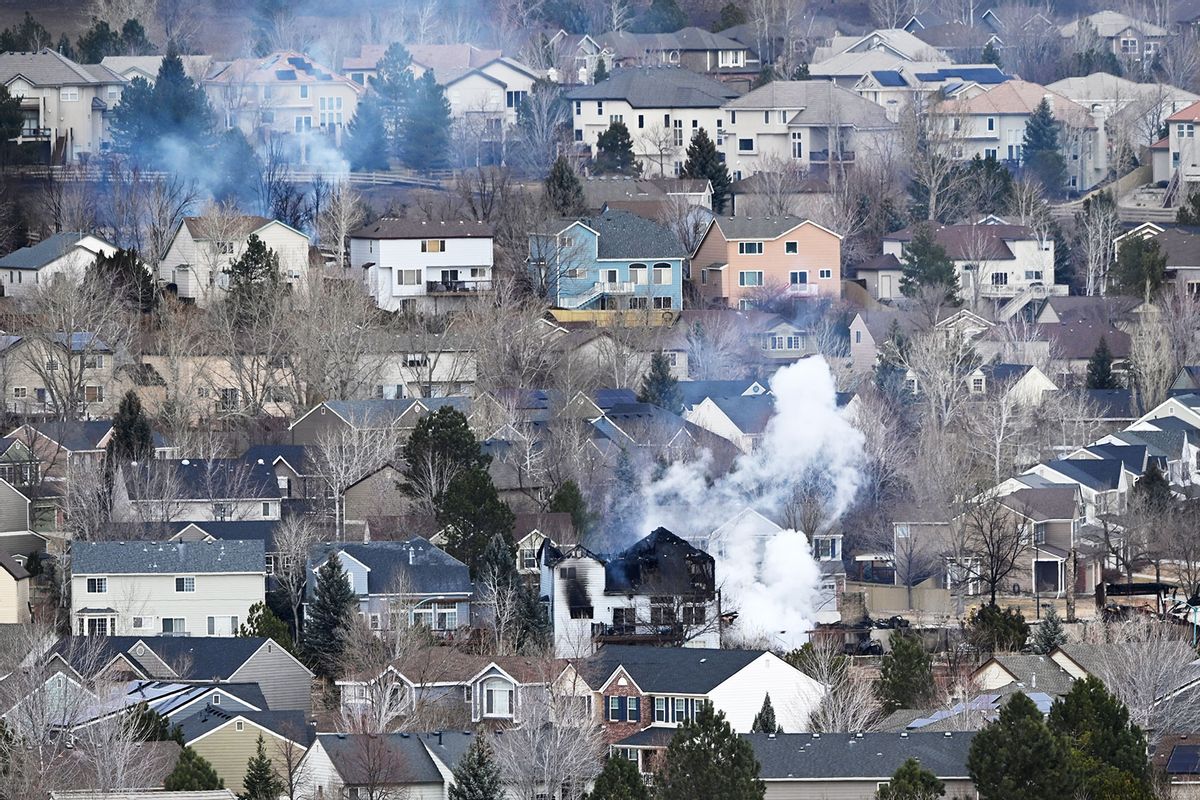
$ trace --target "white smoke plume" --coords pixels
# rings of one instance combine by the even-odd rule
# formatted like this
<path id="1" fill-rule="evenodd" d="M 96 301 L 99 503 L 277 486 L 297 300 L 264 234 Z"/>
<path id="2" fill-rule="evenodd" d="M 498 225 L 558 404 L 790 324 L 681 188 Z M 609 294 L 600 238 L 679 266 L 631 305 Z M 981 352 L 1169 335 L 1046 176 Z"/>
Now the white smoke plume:
<path id="1" fill-rule="evenodd" d="M 748 506 L 777 521 L 799 485 L 817 486 L 822 500 L 821 518 L 831 523 L 847 510 L 859 488 L 864 439 L 837 408 L 835 383 L 826 361 L 813 356 L 780 369 L 769 381 L 776 409 L 755 451 L 739 458 L 731 471 L 711 484 L 707 479 L 708 453 L 693 462 L 673 464 L 644 489 L 645 518 L 641 530 L 663 526 L 693 537 L 704 537 Z M 762 638 L 789 648 L 801 645 L 812 628 L 821 572 L 811 553 L 807 532 L 784 529 L 755 542 L 744 529 L 734 530 L 722 546 L 710 545 L 722 594 L 722 611 L 738 611 L 737 633 L 744 639 Z"/>

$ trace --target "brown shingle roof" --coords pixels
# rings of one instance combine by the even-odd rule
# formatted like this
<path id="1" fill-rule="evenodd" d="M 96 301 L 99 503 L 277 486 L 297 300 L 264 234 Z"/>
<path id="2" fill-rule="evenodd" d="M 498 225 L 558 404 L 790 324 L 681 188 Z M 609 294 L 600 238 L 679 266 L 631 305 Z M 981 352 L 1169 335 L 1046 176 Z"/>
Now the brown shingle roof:
<path id="1" fill-rule="evenodd" d="M 939 226 L 935 232 L 937 243 L 945 249 L 949 257 L 954 260 L 972 260 L 982 258 L 990 260 L 1012 260 L 1016 257 L 1005 242 L 1031 240 L 1036 237 L 1027 227 L 1019 225 L 983 224 Z M 916 232 L 916 228 L 909 228 L 884 236 L 885 240 L 906 242 L 911 241 Z"/>
<path id="2" fill-rule="evenodd" d="M 438 221 L 428 221 L 385 217 L 350 233 L 351 238 L 370 239 L 420 239 L 432 237 L 457 238 L 491 238 L 495 233 L 490 223 L 464 220 Z"/>
<path id="3" fill-rule="evenodd" d="M 262 216 L 252 215 L 246 215 L 239 218 L 236 223 L 236 231 L 240 236 L 244 237 L 270 223 L 271 219 Z M 203 217 L 185 217 L 184 223 L 193 239 L 202 241 L 205 237 L 205 222 Z"/>
<path id="4" fill-rule="evenodd" d="M 1030 114 L 1045 99 L 1049 100 L 1053 114 L 1056 119 L 1078 127 L 1095 128 L 1095 122 L 1087 110 L 1064 96 L 1038 84 L 1014 79 L 1000 84 L 966 101 L 951 104 L 946 110 L 950 113 L 960 112 L 970 114 Z"/>

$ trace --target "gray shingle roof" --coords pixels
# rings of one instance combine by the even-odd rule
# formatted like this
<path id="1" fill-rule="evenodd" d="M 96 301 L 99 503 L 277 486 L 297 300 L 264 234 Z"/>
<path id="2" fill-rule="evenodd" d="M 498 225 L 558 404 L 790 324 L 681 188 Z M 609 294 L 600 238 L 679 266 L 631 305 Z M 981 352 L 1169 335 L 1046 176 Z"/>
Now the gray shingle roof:
<path id="1" fill-rule="evenodd" d="M 1068 460 L 1053 460 L 1046 462 L 1047 466 L 1072 480 L 1097 491 L 1107 491 L 1117 488 L 1122 470 L 1122 462 L 1116 459 L 1100 459 L 1096 460 L 1070 459 Z"/>
<path id="2" fill-rule="evenodd" d="M 686 51 L 731 50 L 747 49 L 745 45 L 721 33 L 716 33 L 692 26 L 683 28 L 677 31 L 661 33 L 637 33 L 625 31 L 615 31 L 601 34 L 596 37 L 597 43 L 612 50 L 619 55 L 625 57 L 636 57 L 647 53 L 674 50 Z"/>
<path id="3" fill-rule="evenodd" d="M 76 232 L 65 232 L 52 235 L 33 245 L 18 249 L 0 258 L 0 268 L 8 269 L 37 270 L 68 253 L 79 245 L 81 239 L 92 234 Z M 1 62 L 5 55 L 0 55 Z"/>
<path id="4" fill-rule="evenodd" d="M 216 539 L 223 540 L 250 540 L 262 542 L 267 553 L 274 552 L 274 536 L 276 528 L 281 524 L 281 520 L 255 520 L 246 520 L 149 522 L 109 523 L 106 527 L 109 539 L 123 539 L 130 541 L 169 539 L 184 529 L 193 526 Z"/>
<path id="5" fill-rule="evenodd" d="M 1075 519 L 1078 512 L 1077 488 L 1070 486 L 1054 486 L 1022 489 L 999 498 L 999 502 L 1036 521 L 1067 520 Z"/>
<path id="6" fill-rule="evenodd" d="M 185 743 L 186 744 L 238 718 L 247 720 L 282 737 L 306 747 L 315 739 L 315 728 L 306 721 L 304 712 L 298 710 L 282 711 L 230 711 L 208 705 L 200 712 L 190 715 L 178 723 Z"/>
<path id="7" fill-rule="evenodd" d="M 71 548 L 73 573 L 78 574 L 98 575 L 111 574 L 164 574 L 265 573 L 264 544 L 260 541 L 218 540 L 213 542 L 74 542 Z"/>
<path id="8" fill-rule="evenodd" d="M 81 65 L 51 49 L 45 48 L 35 52 L 14 52 L 0 53 L 0 85 L 6 84 L 19 74 L 36 86 L 88 85 L 118 84 L 126 82 L 123 77 L 100 65 Z"/>
<path id="9" fill-rule="evenodd" d="M 665 648 L 630 645 L 604 645 L 592 656 L 578 663 L 578 668 L 591 687 L 597 688 L 612 675 L 618 667 L 623 667 L 643 692 L 652 693 L 705 694 L 762 656 L 765 651 L 673 647 Z"/>
<path id="10" fill-rule="evenodd" d="M 437 734 L 393 733 L 382 735 L 372 741 L 367 739 L 368 734 L 318 734 L 318 739 L 345 785 L 361 785 L 368 782 L 381 786 L 421 784 L 443 784 L 443 777 L 430 753 L 434 752 L 452 770 L 468 747 L 473 734 L 454 731 L 441 733 L 439 745 Z M 382 764 L 384 769 L 371 767 L 368 775 L 368 764 Z M 368 752 L 379 758 L 363 758 Z"/>
<path id="11" fill-rule="evenodd" d="M 624 100 L 634 108 L 719 108 L 728 100 L 738 96 L 737 91 L 717 81 L 679 67 L 660 66 L 619 68 L 612 71 L 608 79 L 596 84 L 580 87 L 566 93 L 569 100 Z"/>
<path id="12" fill-rule="evenodd" d="M 421 537 L 414 537 L 404 541 L 396 541 L 361 543 L 328 543 L 319 547 L 311 560 L 320 565 L 333 552 L 345 553 L 369 568 L 368 589 L 371 594 L 385 594 L 395 591 L 395 587 L 403 585 L 406 592 L 420 594 L 446 594 L 470 593 L 472 589 L 468 566 Z M 315 591 L 315 581 L 309 581 L 309 592 Z"/>
<path id="13" fill-rule="evenodd" d="M 814 80 L 810 81 L 774 81 L 728 103 L 726 107 L 732 110 L 782 109 L 795 112 L 788 122 L 793 125 L 826 125 L 832 123 L 863 129 L 889 129 L 897 126 L 887 118 L 887 112 L 883 107 L 847 89 L 837 86 L 829 81 Z"/>
<path id="14" fill-rule="evenodd" d="M 907 759 L 916 758 L 923 768 L 943 779 L 967 777 L 966 761 L 973 736 L 972 732 L 948 733 L 777 734 L 741 734 L 751 744 L 760 767 L 760 777 L 765 780 L 821 780 L 850 778 L 888 780 Z"/>
<path id="15" fill-rule="evenodd" d="M 128 485 L 133 489 L 130 496 L 139 497 L 136 487 L 167 486 L 178 500 L 244 500 L 277 499 L 281 496 L 277 478 L 271 466 L 267 464 L 249 463 L 240 459 L 155 459 L 139 464 L 122 465 L 123 471 Z"/>
<path id="16" fill-rule="evenodd" d="M 579 220 L 599 234 L 598 257 L 602 259 L 611 258 L 643 259 L 649 261 L 656 259 L 679 259 L 685 257 L 687 253 L 675 234 L 663 226 L 653 221 L 626 211 L 609 210 L 601 214 Z"/>
<path id="17" fill-rule="evenodd" d="M 1047 656 L 1015 653 L 1009 653 L 993 656 L 996 662 L 1014 677 L 1014 682 L 1022 684 L 1027 691 L 1038 691 L 1053 695 L 1063 695 L 1070 692 L 1073 681 L 1070 675 Z"/>
<path id="18" fill-rule="evenodd" d="M 711 398 L 713 403 L 745 434 L 761 434 L 775 413 L 774 397 L 766 395 L 753 396 L 719 397 Z"/>
<path id="19" fill-rule="evenodd" d="M 102 661 L 106 663 L 118 655 L 123 655 L 135 664 L 139 665 L 146 676 L 159 676 L 161 668 L 156 663 L 155 658 L 165 663 L 178 673 L 179 678 L 191 680 L 227 680 L 251 658 L 268 640 L 262 637 L 208 637 L 119 636 L 91 640 L 85 647 L 80 637 L 62 637 L 49 652 L 63 655 L 69 660 L 80 656 L 84 657 L 85 664 L 72 663 L 77 667 L 94 667 L 97 663 L 91 655 L 93 647 L 102 647 L 105 651 Z M 137 648 L 140 644 L 148 652 L 139 656 Z"/>
<path id="20" fill-rule="evenodd" d="M 444 397 L 437 398 L 376 399 L 343 401 L 328 401 L 325 406 L 358 427 L 367 428 L 379 428 L 392 424 L 418 403 L 433 411 L 445 406 L 451 406 L 465 414 L 471 413 L 471 399 L 466 397 Z"/>

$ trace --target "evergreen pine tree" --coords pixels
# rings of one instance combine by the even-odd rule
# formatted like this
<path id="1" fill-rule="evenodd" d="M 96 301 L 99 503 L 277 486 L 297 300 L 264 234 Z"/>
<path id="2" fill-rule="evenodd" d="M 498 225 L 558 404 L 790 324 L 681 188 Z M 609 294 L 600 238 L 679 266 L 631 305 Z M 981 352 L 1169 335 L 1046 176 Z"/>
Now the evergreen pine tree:
<path id="1" fill-rule="evenodd" d="M 119 249 L 110 255 L 102 252 L 97 256 L 94 266 L 95 273 L 102 278 L 104 283 L 112 286 L 115 295 L 125 301 L 132 307 L 144 313 L 151 313 L 157 304 L 158 292 L 155 280 L 135 249 Z"/>
<path id="2" fill-rule="evenodd" d="M 449 800 L 503 800 L 506 796 L 501 773 L 485 734 L 477 734 L 454 770 L 454 782 L 449 791 Z"/>
<path id="3" fill-rule="evenodd" d="M 1149 303 L 1158 291 L 1166 279 L 1166 254 L 1162 252 L 1157 239 L 1134 236 L 1125 238 L 1119 249 L 1116 262 L 1110 273 L 1110 278 L 1116 290 L 1124 294 L 1140 297 Z"/>
<path id="4" fill-rule="evenodd" d="M 1143 474 L 1136 482 L 1132 493 L 1135 500 L 1146 510 L 1160 512 L 1168 508 L 1173 497 L 1169 481 L 1163 473 L 1157 459 L 1151 458 L 1148 462 Z"/>
<path id="5" fill-rule="evenodd" d="M 594 160 L 595 171 L 599 174 L 637 175 L 640 171 L 633 150 L 633 143 L 627 126 L 622 122 L 612 122 L 607 130 L 599 135 L 597 141 L 597 150 Z"/>
<path id="6" fill-rule="evenodd" d="M 153 54 L 155 47 L 148 39 L 143 25 L 136 19 L 127 19 L 123 25 L 120 34 L 120 45 L 124 56 L 141 56 Z"/>
<path id="7" fill-rule="evenodd" d="M 889 782 L 877 791 L 875 800 L 933 800 L 945 795 L 944 783 L 933 773 L 923 768 L 917 759 L 909 758 L 896 771 Z"/>
<path id="8" fill-rule="evenodd" d="M 669 411 L 673 414 L 682 414 L 683 402 L 677 379 L 672 375 L 669 361 L 664 353 L 660 350 L 652 355 L 648 372 L 644 375 L 637 398 L 639 402 L 654 404 Z"/>
<path id="9" fill-rule="evenodd" d="M 113 418 L 113 430 L 107 449 L 107 455 L 113 465 L 134 462 L 146 462 L 154 457 L 153 433 L 149 417 L 144 413 L 139 396 L 132 390 L 128 390 L 119 403 L 117 412 Z"/>
<path id="10" fill-rule="evenodd" d="M 212 170 L 214 174 L 211 189 L 215 200 L 222 203 L 229 202 L 236 204 L 250 203 L 256 199 L 256 190 L 246 176 L 261 174 L 261 162 L 256 152 L 240 129 L 232 128 L 220 134 L 216 139 L 213 156 Z"/>
<path id="11" fill-rule="evenodd" d="M 602 82 L 607 79 L 609 75 L 603 56 L 597 60 L 597 63 L 593 74 L 593 84 L 597 84 Z"/>
<path id="12" fill-rule="evenodd" d="M 592 792 L 586 796 L 585 800 L 650 800 L 650 794 L 635 762 L 615 755 L 608 758 L 603 768 L 595 780 Z"/>
<path id="13" fill-rule="evenodd" d="M 164 780 L 164 790 L 169 791 L 210 791 L 224 788 L 224 784 L 211 764 L 191 748 L 184 746 L 173 771 Z"/>
<path id="14" fill-rule="evenodd" d="M 880 701 L 887 713 L 903 708 L 919 708 L 933 696 L 934 688 L 931 659 L 918 637 L 908 634 L 898 634 L 891 637 L 891 650 L 883 656 L 877 690 Z"/>
<path id="15" fill-rule="evenodd" d="M 591 516 L 584 498 L 577 483 L 573 479 L 568 479 L 553 493 L 548 506 L 548 511 L 555 513 L 567 513 L 571 515 L 572 523 L 576 533 L 580 540 L 585 539 L 591 524 Z"/>
<path id="16" fill-rule="evenodd" d="M 334 553 L 317 571 L 314 598 L 308 608 L 304 632 L 304 642 L 309 658 L 319 676 L 330 679 L 337 677 L 344 649 L 346 631 L 353 622 L 357 606 L 357 599 L 338 555 Z"/>
<path id="17" fill-rule="evenodd" d="M 343 148 L 352 171 L 385 171 L 389 168 L 388 158 L 389 146 L 383 113 L 376 95 L 367 95 L 358 105 L 354 116 L 347 127 Z"/>
<path id="18" fill-rule="evenodd" d="M 1189 194 L 1186 200 L 1177 211 L 1176 222 L 1181 225 L 1195 226 L 1200 225 L 1200 190 Z"/>
<path id="19" fill-rule="evenodd" d="M 902 272 L 900 288 L 904 296 L 918 301 L 933 323 L 943 306 L 955 306 L 961 303 L 957 273 L 954 264 L 943 247 L 937 241 L 933 229 L 928 225 L 920 225 L 905 249 L 901 265 Z"/>
<path id="20" fill-rule="evenodd" d="M 1016 692 L 1002 708 L 998 719 L 976 733 L 970 747 L 967 765 L 969 774 L 982 800 L 1041 800 L 1073 796 L 1067 770 L 1067 756 L 1061 741 L 1047 727 L 1037 706 L 1023 692 Z"/>
<path id="21" fill-rule="evenodd" d="M 1087 388 L 1094 390 L 1110 390 L 1119 388 L 1119 383 L 1112 371 L 1113 358 L 1106 339 L 1102 336 L 1093 354 L 1089 360 L 1087 368 Z"/>
<path id="22" fill-rule="evenodd" d="M 403 44 L 393 43 L 387 49 L 378 64 L 376 78 L 372 85 L 386 138 L 390 145 L 390 153 L 399 160 L 404 154 L 404 129 L 409 107 L 415 94 L 415 83 L 411 70 L 412 58 Z"/>
<path id="23" fill-rule="evenodd" d="M 428 70 L 416 81 L 411 101 L 406 109 L 402 129 L 404 143 L 401 155 L 402 162 L 409 168 L 427 173 L 445 168 L 448 164 L 449 151 L 450 109 L 444 88 L 437 83 L 432 70 Z"/>
<path id="24" fill-rule="evenodd" d="M 239 258 L 233 261 L 225 272 L 229 277 L 229 291 L 226 299 L 242 322 L 247 321 L 264 297 L 274 294 L 282 280 L 278 255 L 261 239 L 255 234 L 250 234 L 245 250 Z"/>
<path id="25" fill-rule="evenodd" d="M 750 733 L 782 733 L 782 727 L 778 725 L 773 707 L 770 699 L 769 692 L 764 697 L 763 705 L 753 720 Z"/>
<path id="26" fill-rule="evenodd" d="M 1047 655 L 1057 648 L 1067 642 L 1067 637 L 1061 619 L 1052 605 L 1046 612 L 1041 622 L 1034 631 L 1031 643 L 1031 649 L 1035 654 Z"/>
<path id="27" fill-rule="evenodd" d="M 499 537 L 511 546 L 515 516 L 509 507 L 500 497 L 488 472 L 482 469 L 470 469 L 462 472 L 451 479 L 438 504 L 438 523 L 447 528 L 445 551 L 470 566 L 472 576 L 478 576 L 482 565 L 482 557 L 489 543 Z"/>
<path id="28" fill-rule="evenodd" d="M 1076 789 L 1098 800 L 1151 800 L 1154 796 L 1150 771 L 1146 755 L 1146 740 L 1141 730 L 1131 722 L 1128 709 L 1107 690 L 1102 682 L 1093 676 L 1074 682 L 1069 693 L 1055 701 L 1047 718 L 1047 726 L 1052 733 L 1057 734 L 1071 751 L 1071 770 Z"/>
<path id="29" fill-rule="evenodd" d="M 593 539 L 585 542 L 589 547 L 598 552 L 611 552 L 621 543 L 637 537 L 637 527 L 642 518 L 642 506 L 638 474 L 628 449 L 623 447 L 618 455 L 613 477 L 613 482 L 600 531 L 593 530 Z"/>
<path id="30" fill-rule="evenodd" d="M 1012 607 L 1003 610 L 990 602 L 972 611 L 968 618 L 968 635 L 972 644 L 986 652 L 1009 652 L 1022 650 L 1029 636 L 1029 627 L 1019 609 Z"/>
<path id="31" fill-rule="evenodd" d="M 1065 170 L 1065 161 L 1059 149 L 1059 123 L 1054 117 L 1047 100 L 1043 99 L 1028 118 L 1024 134 L 1022 153 L 1023 163 L 1041 182 L 1047 191 L 1056 194 L 1063 188 Z"/>
<path id="32" fill-rule="evenodd" d="M 0 86 L 0 165 L 7 162 L 10 145 L 9 140 L 19 136 L 24 123 L 24 117 L 21 107 L 21 99 L 12 95 L 7 86 Z"/>
<path id="33" fill-rule="evenodd" d="M 719 215 L 724 212 L 729 193 L 731 180 L 727 166 L 721 160 L 715 144 L 704 128 L 699 128 L 693 135 L 686 152 L 686 160 L 681 173 L 681 177 L 708 180 L 712 186 L 712 200 L 714 212 Z"/>
<path id="34" fill-rule="evenodd" d="M 450 405 L 446 405 L 420 418 L 401 450 L 401 457 L 405 465 L 404 478 L 400 485 L 400 490 L 412 497 L 435 504 L 446 488 L 430 475 L 453 476 L 469 470 L 486 470 L 491 460 L 490 456 L 483 453 L 465 415 Z"/>
<path id="35" fill-rule="evenodd" d="M 55 49 L 62 55 L 72 60 L 78 61 L 74 48 L 71 44 L 68 36 L 64 31 L 60 36 Z M 4 49 L 2 46 L 0 49 Z"/>
<path id="36" fill-rule="evenodd" d="M 546 196 L 551 206 L 559 216 L 571 218 L 583 213 L 585 209 L 585 200 L 581 181 L 565 156 L 560 155 L 553 164 L 545 181 Z"/>
<path id="37" fill-rule="evenodd" d="M 239 800 L 277 800 L 285 791 L 284 783 L 276 772 L 269 757 L 267 756 L 263 737 L 260 733 L 257 740 L 256 752 L 248 761 L 243 783 L 243 791 L 239 796 Z"/>
<path id="38" fill-rule="evenodd" d="M 240 625 L 237 632 L 237 636 L 245 638 L 270 638 L 278 644 L 285 650 L 295 655 L 296 651 L 287 623 L 277 615 L 263 602 L 252 604 L 249 609 L 246 622 Z"/>
<path id="39" fill-rule="evenodd" d="M 998 67 L 1002 67 L 1002 63 L 1000 53 L 993 43 L 990 40 L 985 46 L 981 54 L 981 63 L 991 63 Z"/>
<path id="40" fill-rule="evenodd" d="M 678 728 L 665 753 L 662 770 L 656 778 L 656 800 L 695 800 L 699 798 L 720 798 L 724 800 L 762 800 L 765 792 L 764 784 L 758 779 L 759 767 L 750 743 L 733 732 L 723 713 L 715 710 L 710 702 L 703 702 L 693 719 L 684 721 Z"/>

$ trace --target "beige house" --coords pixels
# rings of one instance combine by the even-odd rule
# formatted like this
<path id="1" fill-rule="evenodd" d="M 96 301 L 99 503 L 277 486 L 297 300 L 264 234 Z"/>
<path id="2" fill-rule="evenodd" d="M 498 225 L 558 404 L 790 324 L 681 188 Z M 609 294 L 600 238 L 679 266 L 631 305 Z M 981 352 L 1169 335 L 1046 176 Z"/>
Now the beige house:
<path id="1" fill-rule="evenodd" d="M 1079 36 L 1085 21 L 1118 58 L 1127 64 L 1149 63 L 1153 61 L 1170 35 L 1169 31 L 1146 20 L 1134 18 L 1126 14 L 1110 10 L 1102 10 L 1062 26 L 1060 32 L 1063 39 L 1072 40 Z"/>
<path id="2" fill-rule="evenodd" d="M 691 284 L 707 305 L 746 309 L 761 303 L 781 298 L 811 299 L 822 298 L 838 299 L 841 295 L 841 246 L 842 236 L 810 220 L 796 217 L 717 217 L 711 223 L 692 257 Z"/>
<path id="3" fill-rule="evenodd" d="M 23 121 L 21 131 L 15 141 L 20 144 L 35 143 L 45 146 L 44 155 L 54 164 L 82 162 L 103 152 L 111 145 L 110 123 L 112 110 L 119 101 L 126 79 L 103 65 L 80 65 L 52 49 L 44 48 L 36 52 L 0 53 L 0 85 L 5 86 L 12 97 L 19 99 Z"/>
<path id="4" fill-rule="evenodd" d="M 30 582 L 30 573 L 12 556 L 0 552 L 0 624 L 14 624 L 29 623 L 31 618 L 31 610 L 29 598 Z"/>
<path id="5" fill-rule="evenodd" d="M 260 58 L 236 59 L 207 77 L 202 84 L 220 121 L 229 129 L 238 128 L 255 145 L 282 138 L 294 159 L 306 163 L 323 163 L 332 158 L 341 158 L 330 149 L 340 145 L 347 125 L 354 116 L 358 102 L 365 90 L 363 86 L 298 52 L 279 51 Z"/>
<path id="6" fill-rule="evenodd" d="M 895 135 L 896 126 L 883 107 L 829 81 L 774 81 L 726 104 L 722 145 L 726 163 L 734 179 L 739 180 L 764 170 L 779 171 L 784 164 L 803 170 L 837 170 L 858 160 L 866 160 L 879 153 Z"/>
<path id="7" fill-rule="evenodd" d="M 267 757 L 271 759 L 272 767 L 281 780 L 287 781 L 287 764 L 298 765 L 315 737 L 315 723 L 309 723 L 301 711 L 257 711 L 225 709 L 219 706 L 207 705 L 202 712 L 190 715 L 179 724 L 185 744 L 210 763 L 227 788 L 239 793 L 243 792 L 248 760 L 256 751 L 258 740 L 262 738 Z"/>
<path id="8" fill-rule="evenodd" d="M 206 307 L 228 287 L 228 277 L 224 272 L 245 253 L 250 236 L 256 236 L 278 255 L 281 276 L 290 289 L 297 291 L 306 284 L 309 266 L 309 240 L 306 235 L 282 222 L 258 216 L 244 216 L 225 219 L 219 215 L 212 217 L 188 217 L 180 224 L 159 267 L 159 280 L 170 288 L 175 287 L 176 295 L 183 301 Z"/>
<path id="9" fill-rule="evenodd" d="M 101 418 L 109 416 L 116 408 L 120 399 L 114 365 L 114 354 L 109 346 L 96 337 L 85 334 L 44 338 L 0 335 L 0 388 L 6 399 L 5 406 L 10 412 L 24 414 L 41 414 L 61 412 L 84 418 Z"/>
<path id="10" fill-rule="evenodd" d="M 218 540 L 213 542 L 74 542 L 72 546 L 72 628 L 78 636 L 236 636 L 239 625 L 248 619 L 250 606 L 265 601 L 265 565 L 263 541 Z"/>

